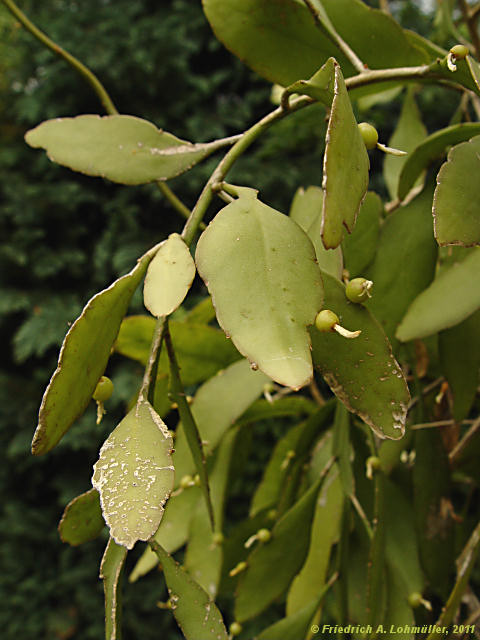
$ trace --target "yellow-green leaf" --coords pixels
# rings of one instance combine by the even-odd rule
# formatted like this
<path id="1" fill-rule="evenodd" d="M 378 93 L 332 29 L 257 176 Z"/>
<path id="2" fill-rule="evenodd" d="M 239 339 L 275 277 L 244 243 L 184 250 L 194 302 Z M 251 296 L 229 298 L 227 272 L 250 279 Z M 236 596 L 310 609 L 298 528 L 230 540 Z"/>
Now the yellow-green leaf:
<path id="1" fill-rule="evenodd" d="M 150 544 L 160 560 L 169 592 L 174 615 L 184 635 L 187 640 L 228 640 L 228 635 L 220 612 L 215 604 L 207 594 L 189 574 L 155 541 Z"/>
<path id="2" fill-rule="evenodd" d="M 239 198 L 221 210 L 203 233 L 197 245 L 196 258 L 197 267 L 211 294 L 219 323 L 241 353 L 249 359 L 254 368 L 258 368 L 278 383 L 297 389 L 308 383 L 313 374 L 307 325 L 312 324 L 321 306 L 323 297 L 320 271 L 316 263 L 314 248 L 305 233 L 288 217 L 260 202 L 255 191 L 251 189 L 241 189 Z"/>
<path id="3" fill-rule="evenodd" d="M 195 276 L 195 264 L 188 248 L 180 235 L 173 233 L 160 246 L 155 256 L 152 260 L 147 270 L 144 286 L 144 305 L 154 317 L 167 316 L 180 306 L 188 292 Z"/>
<path id="4" fill-rule="evenodd" d="M 309 186 L 306 190 L 301 187 L 297 189 L 292 201 L 289 215 L 308 235 L 314 246 L 318 264 L 321 269 L 337 278 L 341 279 L 343 271 L 343 262 L 342 249 L 339 247 L 333 250 L 327 250 L 323 245 L 321 238 L 321 227 L 323 203 L 323 192 L 321 188 L 316 186 Z"/>
<path id="5" fill-rule="evenodd" d="M 337 248 L 343 238 L 345 228 L 351 233 L 354 227 L 357 215 L 368 188 L 369 174 L 369 161 L 367 152 L 355 118 L 340 67 L 336 64 L 335 73 L 334 94 L 326 136 L 326 147 L 324 157 L 322 186 L 324 194 L 321 229 L 321 238 L 326 249 Z"/>
<path id="6" fill-rule="evenodd" d="M 480 244 L 480 209 L 478 205 L 480 198 L 480 181 L 471 178 L 480 171 L 480 134 L 466 142 L 460 143 L 451 149 L 448 155 L 447 162 L 443 164 L 438 174 L 433 206 L 435 236 L 439 245 L 453 245 L 472 246 Z"/>
<path id="7" fill-rule="evenodd" d="M 110 537 L 101 562 L 100 573 L 100 577 L 104 582 L 105 614 L 105 636 L 106 640 L 119 640 L 121 637 L 121 625 L 122 599 L 121 584 L 127 551 L 123 546 L 119 545 Z"/>
<path id="8" fill-rule="evenodd" d="M 32 444 L 32 454 L 39 455 L 47 452 L 54 447 L 88 405 L 99 378 L 103 374 L 122 321 L 134 292 L 144 275 L 148 265 L 158 247 L 155 247 L 143 257 L 132 271 L 117 280 L 108 288 L 95 295 L 88 303 L 65 337 L 60 353 L 58 364 L 43 397 L 39 415 L 39 420 Z"/>
<path id="9" fill-rule="evenodd" d="M 379 325 L 363 305 L 351 303 L 346 298 L 344 285 L 327 274 L 323 274 L 325 290 L 325 306 L 335 312 L 339 318 L 341 325 L 350 330 L 362 330 L 357 338 L 348 340 L 336 333 L 321 333 L 315 328 L 311 329 L 314 363 L 338 398 L 353 412 L 360 416 L 374 431 L 378 436 L 394 439 L 401 438 L 404 434 L 407 409 L 410 398 L 407 385 L 401 368 L 393 356 L 389 342 Z"/>
<path id="10" fill-rule="evenodd" d="M 99 495 L 96 489 L 92 489 L 78 496 L 68 503 L 62 516 L 58 529 L 62 541 L 74 546 L 79 545 L 96 538 L 101 532 L 105 525 L 102 515 L 100 503 Z"/>
<path id="11" fill-rule="evenodd" d="M 456 325 L 464 320 L 480 308 L 480 288 L 477 283 L 480 272 L 480 249 L 473 249 L 464 260 L 445 268 L 432 283 L 428 288 L 418 295 L 409 307 L 396 333 L 397 338 L 404 342 L 417 338 L 422 338 Z"/>
<path id="12" fill-rule="evenodd" d="M 103 515 L 112 536 L 117 543 L 131 549 L 138 540 L 148 540 L 157 530 L 164 512 L 164 505 L 169 496 L 173 486 L 174 472 L 171 455 L 173 442 L 166 426 L 147 401 L 141 399 L 110 435 L 102 446 L 98 460 L 94 466 L 92 483 L 100 495 Z"/>
<path id="13" fill-rule="evenodd" d="M 28 132 L 25 137 L 27 143 L 32 147 L 45 149 L 51 160 L 76 171 L 92 176 L 99 176 L 121 184 L 136 185 L 159 180 L 166 180 L 186 171 L 194 165 L 218 149 L 230 144 L 231 140 L 220 140 L 209 143 L 193 144 L 161 130 L 148 121 L 128 115 L 82 115 L 74 118 L 57 118 L 44 122 Z"/>

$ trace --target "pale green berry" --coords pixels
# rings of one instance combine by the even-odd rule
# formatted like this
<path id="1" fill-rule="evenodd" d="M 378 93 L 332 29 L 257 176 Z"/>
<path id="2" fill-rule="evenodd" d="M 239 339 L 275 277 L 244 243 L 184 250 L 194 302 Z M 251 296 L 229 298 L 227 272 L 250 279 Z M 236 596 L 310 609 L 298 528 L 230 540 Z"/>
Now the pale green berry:
<path id="1" fill-rule="evenodd" d="M 261 528 L 256 534 L 257 540 L 263 543 L 264 543 L 268 542 L 271 538 L 271 531 L 265 528 Z"/>
<path id="2" fill-rule="evenodd" d="M 450 50 L 450 53 L 453 54 L 456 60 L 461 60 L 466 58 L 466 57 L 469 53 L 468 47 L 465 47 L 467 46 L 460 44 L 456 44 L 458 45 L 454 45 Z"/>
<path id="3" fill-rule="evenodd" d="M 418 592 L 413 592 L 409 594 L 408 598 L 408 602 L 409 606 L 415 609 L 419 607 L 422 603 L 423 597 L 422 599 L 422 595 Z"/>
<path id="4" fill-rule="evenodd" d="M 324 309 L 318 313 L 315 319 L 315 325 L 318 331 L 322 332 L 326 332 L 335 331 L 334 327 L 339 323 L 339 319 L 337 315 L 332 311 L 328 309 Z"/>
<path id="5" fill-rule="evenodd" d="M 95 401 L 102 403 L 108 400 L 111 396 L 113 392 L 114 388 L 113 382 L 106 376 L 102 376 L 99 380 L 94 391 L 92 396 Z"/>
<path id="6" fill-rule="evenodd" d="M 212 540 L 214 545 L 218 546 L 223 544 L 224 540 L 224 536 L 222 532 L 215 532 L 213 535 Z"/>
<path id="7" fill-rule="evenodd" d="M 358 123 L 358 127 L 364 142 L 367 149 L 374 149 L 378 142 L 378 133 L 376 129 L 370 124 L 366 122 Z"/>
<path id="8" fill-rule="evenodd" d="M 229 631 L 231 636 L 239 636 L 242 631 L 242 625 L 239 623 L 235 621 L 230 626 Z"/>
<path id="9" fill-rule="evenodd" d="M 359 277 L 352 280 L 347 283 L 345 292 L 347 297 L 351 302 L 356 303 L 360 303 L 366 301 L 370 296 L 370 291 L 372 287 L 373 283 L 372 282 L 362 277 Z"/>

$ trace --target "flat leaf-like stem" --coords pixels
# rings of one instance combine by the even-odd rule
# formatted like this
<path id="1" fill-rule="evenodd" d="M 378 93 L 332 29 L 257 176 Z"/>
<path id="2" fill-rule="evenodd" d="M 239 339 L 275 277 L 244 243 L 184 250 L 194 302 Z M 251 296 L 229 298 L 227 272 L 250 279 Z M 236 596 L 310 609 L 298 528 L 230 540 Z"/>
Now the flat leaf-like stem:
<path id="1" fill-rule="evenodd" d="M 480 287 L 478 287 L 478 275 L 480 271 L 480 249 L 474 247 L 463 261 L 444 269 L 428 288 L 418 295 L 409 307 L 396 333 L 397 338 L 403 342 L 432 335 L 442 330 L 452 327 L 466 319 L 480 307 Z"/>
<path id="2" fill-rule="evenodd" d="M 188 248 L 179 234 L 173 233 L 160 246 L 155 256 L 152 260 L 147 270 L 144 286 L 144 300 L 145 306 L 154 317 L 168 316 L 180 306 L 188 292 L 195 276 L 195 264 Z"/>
<path id="3" fill-rule="evenodd" d="M 367 192 L 369 177 L 369 161 L 367 152 L 354 115 L 343 76 L 340 67 L 336 64 L 335 71 L 334 94 L 326 136 L 326 146 L 323 165 L 323 179 L 322 186 L 324 193 L 321 228 L 321 236 L 325 249 L 335 249 L 341 243 L 344 233 L 343 226 L 350 234 L 353 230 L 358 212 Z"/>
<path id="4" fill-rule="evenodd" d="M 180 376 L 180 372 L 176 358 L 174 349 L 168 327 L 168 321 L 166 321 L 165 342 L 170 364 L 170 386 L 172 398 L 177 404 L 180 417 L 186 438 L 195 466 L 196 471 L 199 476 L 202 490 L 204 496 L 212 530 L 215 528 L 214 518 L 214 513 L 210 493 L 206 466 L 206 462 L 201 439 L 198 428 L 189 405 Z"/>
<path id="5" fill-rule="evenodd" d="M 137 185 L 160 180 L 166 180 L 184 172 L 215 151 L 229 145 L 239 138 L 235 136 L 207 143 L 196 144 L 180 139 L 169 133 L 158 129 L 154 124 L 138 117 L 116 114 L 101 117 L 97 115 L 83 115 L 72 118 L 58 118 L 46 121 L 26 133 L 25 140 L 32 147 L 45 149 L 50 159 L 73 170 L 92 176 L 97 176 L 126 185 Z"/>
<path id="6" fill-rule="evenodd" d="M 102 515 L 99 495 L 96 489 L 90 489 L 90 490 L 78 496 L 69 502 L 65 509 L 59 524 L 58 528 L 61 540 L 73 546 L 77 546 L 98 537 L 102 531 L 105 525 Z"/>
<path id="7" fill-rule="evenodd" d="M 398 187 L 398 197 L 402 200 L 406 197 L 418 178 L 425 169 L 436 160 L 442 157 L 448 147 L 468 140 L 473 137 L 480 134 L 480 123 L 461 123 L 437 131 L 418 144 L 414 150 L 407 156 L 399 178 Z"/>
<path id="8" fill-rule="evenodd" d="M 60 353 L 58 364 L 43 397 L 39 414 L 39 420 L 32 444 L 32 454 L 37 455 L 44 454 L 53 448 L 67 431 L 75 420 L 81 415 L 91 400 L 92 394 L 100 377 L 104 372 L 115 340 L 133 294 L 144 275 L 150 261 L 158 248 L 157 245 L 141 258 L 133 270 L 117 280 L 108 288 L 95 295 L 88 303 L 65 337 Z"/>
<path id="9" fill-rule="evenodd" d="M 323 299 L 320 271 L 316 263 L 314 249 L 306 234 L 289 218 L 259 201 L 253 189 L 242 189 L 239 198 L 223 209 L 214 219 L 203 233 L 197 245 L 196 260 L 198 270 L 210 291 L 220 325 L 231 338 L 238 350 L 249 359 L 253 368 L 258 368 L 278 383 L 297 389 L 308 383 L 313 374 L 308 334 L 305 327 L 313 323 Z"/>
<path id="10" fill-rule="evenodd" d="M 354 340 L 346 340 L 335 333 L 320 333 L 315 327 L 310 330 L 312 341 L 314 364 L 322 374 L 336 396 L 354 413 L 360 416 L 380 438 L 400 439 L 404 434 L 407 409 L 410 397 L 406 381 L 400 366 L 393 356 L 390 344 L 378 323 L 363 306 L 349 302 L 346 297 L 344 285 L 327 274 L 323 274 L 325 290 L 325 306 L 333 310 L 339 317 L 342 324 L 356 330 L 361 330 L 361 335 Z"/>
<path id="11" fill-rule="evenodd" d="M 130 550 L 138 540 L 146 541 L 157 531 L 164 512 L 164 505 L 170 494 L 174 479 L 174 470 L 172 462 L 173 441 L 168 429 L 147 401 L 141 397 L 138 402 L 110 435 L 102 446 L 98 460 L 94 466 L 92 484 L 100 494 L 103 516 L 110 529 L 112 539 Z"/>
<path id="12" fill-rule="evenodd" d="M 435 236 L 439 245 L 460 245 L 466 247 L 480 245 L 480 212 L 478 204 L 480 197 L 480 185 L 478 180 L 472 180 L 472 175 L 477 175 L 480 170 L 480 134 L 470 140 L 457 145 L 449 151 L 447 162 L 442 166 L 438 174 L 433 204 L 434 226 Z"/>
<path id="13" fill-rule="evenodd" d="M 106 640 L 121 640 L 122 597 L 121 584 L 127 551 L 123 546 L 119 545 L 110 537 L 103 556 L 100 569 L 100 577 L 104 582 L 105 612 L 105 636 Z"/>
<path id="14" fill-rule="evenodd" d="M 477 558 L 480 545 L 480 524 L 478 524 L 471 535 L 467 543 L 457 561 L 457 580 L 439 619 L 435 626 L 439 628 L 447 627 L 451 624 L 460 605 L 462 597 L 468 586 L 470 575 Z M 428 635 L 427 640 L 432 640 L 439 635 L 434 630 Z"/>
<path id="15" fill-rule="evenodd" d="M 158 557 L 162 566 L 170 596 L 170 601 L 174 615 L 184 635 L 187 640 L 229 640 L 221 614 L 217 607 L 207 594 L 189 574 L 155 541 L 151 540 L 149 544 Z"/>

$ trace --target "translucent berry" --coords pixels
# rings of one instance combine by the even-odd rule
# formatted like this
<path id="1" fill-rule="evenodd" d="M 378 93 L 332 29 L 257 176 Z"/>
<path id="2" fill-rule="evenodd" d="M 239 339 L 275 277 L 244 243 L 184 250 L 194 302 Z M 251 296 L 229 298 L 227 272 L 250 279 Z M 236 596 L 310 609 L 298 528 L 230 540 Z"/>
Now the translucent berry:
<path id="1" fill-rule="evenodd" d="M 271 531 L 265 528 L 261 528 L 256 534 L 257 539 L 261 542 L 264 543 L 268 542 L 271 538 Z"/>

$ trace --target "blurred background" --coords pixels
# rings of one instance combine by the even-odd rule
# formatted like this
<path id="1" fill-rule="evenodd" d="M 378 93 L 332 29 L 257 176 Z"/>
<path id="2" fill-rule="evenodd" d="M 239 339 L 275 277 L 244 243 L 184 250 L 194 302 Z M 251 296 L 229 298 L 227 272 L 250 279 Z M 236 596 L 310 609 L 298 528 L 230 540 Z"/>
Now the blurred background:
<path id="1" fill-rule="evenodd" d="M 4 640 L 80 638 L 84 640 L 103 638 L 103 589 L 97 573 L 106 538 L 73 549 L 60 541 L 56 528 L 66 502 L 90 487 L 91 469 L 103 440 L 120 418 L 142 373 L 134 364 L 115 355 L 108 369 L 116 388 L 103 423 L 96 427 L 94 403 L 55 450 L 43 458 L 32 458 L 29 449 L 43 392 L 56 365 L 58 349 L 69 326 L 92 295 L 132 268 L 138 256 L 173 231 L 180 231 L 184 222 L 153 185 L 130 188 L 79 175 L 50 163 L 44 154 L 25 145 L 23 133 L 47 118 L 103 112 L 95 95 L 69 66 L 43 47 L 0 5 L 0 340 L 3 345 L 0 374 L 0 629 Z M 64 0 L 21 0 L 20 7 L 44 31 L 93 70 L 103 82 L 120 112 L 140 116 L 186 140 L 201 142 L 239 133 L 271 109 L 271 86 L 246 68 L 214 39 L 198 0 L 84 0 L 80 2 Z M 312 107 L 281 122 L 242 159 L 231 176 L 232 181 L 257 187 L 264 201 L 286 212 L 297 186 L 320 185 L 325 124 L 323 107 Z M 155 606 L 166 597 L 156 572 L 125 588 L 125 640 L 181 639 L 172 617 Z M 433 2 L 390 2 L 401 23 L 444 44 L 441 26 L 434 22 Z M 218 160 L 217 155 L 168 183 L 190 208 Z M 456 96 L 439 101 L 434 89 L 425 88 L 418 99 L 428 130 L 434 130 L 453 109 Z M 386 104 L 372 104 L 362 118 L 374 121 L 384 141 L 391 135 L 401 103 L 400 97 Z M 250 459 L 244 483 L 255 483 L 274 438 L 268 427 Z M 231 499 L 240 506 L 248 487 L 235 485 Z M 370 187 L 385 195 L 380 171 Z M 144 313 L 139 291 L 130 312 Z M 130 554 L 126 573 L 143 550 L 139 548 Z"/>

